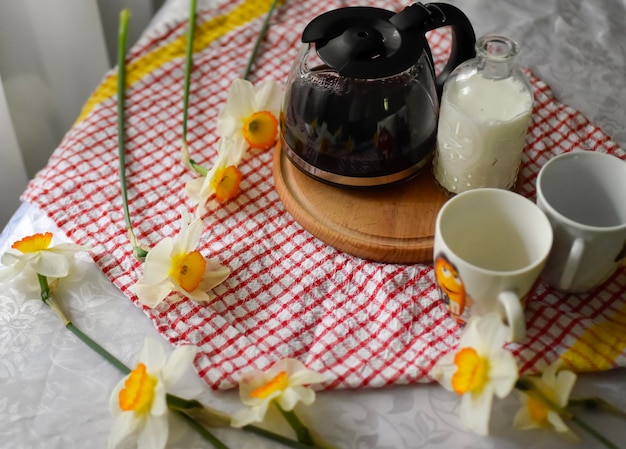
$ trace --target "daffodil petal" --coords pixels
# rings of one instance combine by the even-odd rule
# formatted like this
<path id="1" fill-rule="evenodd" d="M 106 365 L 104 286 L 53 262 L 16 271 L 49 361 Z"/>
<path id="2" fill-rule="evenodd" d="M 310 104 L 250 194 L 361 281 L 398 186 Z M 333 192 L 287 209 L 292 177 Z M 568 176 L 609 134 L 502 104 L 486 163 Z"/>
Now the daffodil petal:
<path id="1" fill-rule="evenodd" d="M 255 90 L 254 86 L 250 81 L 239 78 L 232 81 L 232 83 L 229 89 L 226 107 L 231 113 L 232 116 L 239 118 L 249 115 L 254 112 L 254 106 Z"/>
<path id="2" fill-rule="evenodd" d="M 181 220 L 181 230 L 175 243 L 172 252 L 175 254 L 188 253 L 197 247 L 204 228 L 204 224 L 202 220 L 197 218 L 190 222 L 187 213 L 183 212 L 184 216 Z"/>
<path id="3" fill-rule="evenodd" d="M 0 282 L 7 282 L 12 280 L 16 278 L 25 268 L 25 264 L 19 261 L 14 265 L 10 266 L 0 269 Z"/>
<path id="4" fill-rule="evenodd" d="M 230 274 L 231 270 L 227 267 L 220 264 L 216 261 L 212 259 L 206 259 L 206 265 L 205 272 L 203 278 L 199 287 L 202 291 L 207 291 L 211 290 L 215 287 L 220 284 L 227 279 Z"/>
<path id="5" fill-rule="evenodd" d="M 221 151 L 225 151 L 228 156 L 224 158 L 224 162 L 223 166 L 228 166 L 232 165 L 237 166 L 239 165 L 244 155 L 248 148 L 248 145 L 244 138 L 242 134 L 236 134 L 229 138 L 224 138 L 220 140 L 223 141 L 224 149 Z"/>
<path id="6" fill-rule="evenodd" d="M 5 266 L 12 266 L 23 260 L 20 257 L 21 254 L 14 251 L 15 250 L 9 249 L 2 255 L 0 259 L 0 263 Z"/>
<path id="7" fill-rule="evenodd" d="M 154 391 L 154 395 L 152 405 L 150 412 L 152 418 L 166 416 L 168 409 L 166 397 L 167 393 L 165 384 L 162 378 L 162 372 L 157 374 L 158 381 L 155 387 Z"/>
<path id="8" fill-rule="evenodd" d="M 479 338 L 483 346 L 482 348 L 476 348 L 484 355 L 490 355 L 489 352 L 500 352 L 507 339 L 507 329 L 503 324 L 502 319 L 498 313 L 493 312 L 488 314 L 476 321 L 475 331 L 480 336 Z"/>
<path id="9" fill-rule="evenodd" d="M 145 338 L 138 356 L 138 362 L 145 363 L 148 373 L 151 375 L 161 370 L 165 365 L 167 358 L 162 345 L 156 340 L 152 338 Z"/>
<path id="10" fill-rule="evenodd" d="M 197 351 L 197 347 L 190 345 L 183 346 L 180 346 L 174 349 L 164 367 L 162 371 L 163 380 L 166 385 L 175 384 L 183 377 L 188 369 L 192 367 Z"/>
<path id="11" fill-rule="evenodd" d="M 443 355 L 436 363 L 431 372 L 431 376 L 445 388 L 450 391 L 453 391 L 452 384 L 452 378 L 457 369 L 454 359 L 456 353 L 454 350 Z"/>
<path id="12" fill-rule="evenodd" d="M 57 254 L 73 255 L 79 252 L 90 251 L 92 248 L 88 246 L 83 246 L 71 243 L 62 243 L 51 247 L 46 250 L 46 252 L 59 253 Z"/>
<path id="13" fill-rule="evenodd" d="M 272 80 L 265 80 L 258 83 L 256 87 L 255 104 L 255 109 L 262 110 L 268 110 L 278 118 L 278 116 L 282 103 L 282 89 L 279 83 Z"/>
<path id="14" fill-rule="evenodd" d="M 237 412 L 232 416 L 231 425 L 232 427 L 239 428 L 243 427 L 252 423 L 262 422 L 265 416 L 269 404 L 267 401 L 263 401 L 263 402 L 256 406 L 243 409 Z"/>
<path id="15" fill-rule="evenodd" d="M 308 387 L 299 386 L 295 386 L 286 389 L 280 397 L 279 402 L 281 406 L 284 410 L 290 411 L 296 406 L 298 402 L 302 402 L 305 405 L 311 405 L 315 401 L 316 395 L 312 389 Z"/>
<path id="16" fill-rule="evenodd" d="M 140 283 L 155 284 L 163 282 L 168 278 L 171 265 L 171 256 L 174 245 L 174 240 L 169 237 L 165 237 L 152 248 L 147 255 L 144 264 L 144 270 L 142 278 L 140 279 Z"/>
<path id="17" fill-rule="evenodd" d="M 559 405 L 564 408 L 568 402 L 570 394 L 573 388 L 577 378 L 576 374 L 570 371 L 560 371 L 556 377 L 555 382 L 555 389 L 558 397 Z"/>
<path id="18" fill-rule="evenodd" d="M 109 436 L 108 443 L 108 449 L 115 449 L 127 439 L 130 435 L 134 434 L 141 425 L 141 422 L 134 417 L 132 412 L 123 412 L 116 416 L 113 422 Z"/>
<path id="19" fill-rule="evenodd" d="M 524 393 L 520 393 L 522 405 L 515 415 L 513 423 L 514 428 L 522 430 L 525 430 L 539 427 L 537 423 L 531 418 L 528 407 L 528 396 Z"/>
<path id="20" fill-rule="evenodd" d="M 551 410 L 548 413 L 547 419 L 548 421 L 557 432 L 565 432 L 569 429 L 558 414 Z"/>
<path id="21" fill-rule="evenodd" d="M 488 431 L 493 393 L 490 387 L 486 386 L 480 394 L 466 394 L 462 396 L 460 413 L 461 419 L 465 427 L 480 435 L 487 435 Z"/>
<path id="22" fill-rule="evenodd" d="M 206 292 L 198 288 L 190 292 L 187 291 L 177 285 L 173 285 L 174 291 L 181 295 L 182 297 L 187 298 L 195 302 L 201 303 L 210 302 L 212 299 L 210 295 Z"/>
<path id="23" fill-rule="evenodd" d="M 144 305 L 153 309 L 159 305 L 171 292 L 171 285 L 169 281 L 154 285 L 143 283 L 136 283 L 133 288 L 140 302 Z"/>
<path id="24" fill-rule="evenodd" d="M 167 416 L 159 416 L 161 417 L 156 417 L 146 420 L 145 426 L 140 432 L 138 437 L 137 446 L 138 449 L 164 449 L 167 443 L 169 430 Z"/>
<path id="25" fill-rule="evenodd" d="M 295 385 L 302 385 L 319 383 L 323 382 L 327 380 L 326 376 L 322 374 L 305 368 L 299 371 L 293 373 L 290 377 L 290 384 Z"/>
<path id="26" fill-rule="evenodd" d="M 501 398 L 505 397 L 511 392 L 518 378 L 518 369 L 515 359 L 511 353 L 505 350 L 496 355 L 492 355 L 490 362 L 489 381 L 493 387 L 496 395 Z"/>

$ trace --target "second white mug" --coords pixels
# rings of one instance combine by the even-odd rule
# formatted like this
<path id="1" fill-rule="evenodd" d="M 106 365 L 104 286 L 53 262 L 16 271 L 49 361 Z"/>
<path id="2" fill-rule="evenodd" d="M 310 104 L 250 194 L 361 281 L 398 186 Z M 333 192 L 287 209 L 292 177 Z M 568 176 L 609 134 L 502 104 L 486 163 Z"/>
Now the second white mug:
<path id="1" fill-rule="evenodd" d="M 552 288 L 572 293 L 582 293 L 600 285 L 614 272 L 626 254 L 626 162 L 609 154 L 591 151 L 574 151 L 551 158 L 540 170 L 537 180 L 537 204 L 548 216 L 554 231 L 554 244 L 542 277 Z"/>

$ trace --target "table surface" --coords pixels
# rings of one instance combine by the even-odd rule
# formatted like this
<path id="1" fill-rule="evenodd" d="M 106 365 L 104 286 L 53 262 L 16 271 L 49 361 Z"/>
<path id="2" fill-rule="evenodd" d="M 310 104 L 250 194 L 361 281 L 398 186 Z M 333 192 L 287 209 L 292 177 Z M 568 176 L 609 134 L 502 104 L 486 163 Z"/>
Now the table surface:
<path id="1" fill-rule="evenodd" d="M 25 292 L 14 283 L 7 283 L 0 293 L 0 439 L 2 448 L 76 448 L 105 446 L 112 420 L 109 413 L 108 396 L 120 377 L 118 372 L 64 329 L 56 317 L 37 300 L 37 291 Z M 450 1 L 463 9 L 471 19 L 478 35 L 494 32 L 508 35 L 522 44 L 520 62 L 549 84 L 558 99 L 583 113 L 613 138 L 622 148 L 626 148 L 626 108 L 626 79 L 622 73 L 626 63 L 626 42 L 623 38 L 623 25 L 626 21 L 626 5 L 613 0 L 529 1 L 524 2 L 475 0 L 471 2 Z M 423 384 L 381 389 L 320 392 L 315 405 L 305 412 L 315 429 L 330 441 L 343 448 L 479 448 L 505 448 L 602 447 L 579 430 L 583 445 L 575 446 L 550 432 L 513 430 L 511 422 L 519 403 L 515 395 L 495 401 L 491 422 L 491 437 L 479 437 L 461 428 L 458 411 L 459 398 L 437 385 Z M 143 313 L 115 288 L 86 254 L 80 254 L 75 272 L 60 289 L 75 324 L 128 364 L 132 362 L 146 335 L 159 339 L 167 352 L 172 350 Z M 626 409 L 626 369 L 619 369 L 608 372 L 580 375 L 572 396 L 601 396 Z M 0 236 L 0 253 L 17 239 L 35 232 L 56 231 L 55 225 L 37 208 L 24 203 Z M 626 431 L 623 420 L 602 414 L 581 412 L 581 416 L 616 443 L 625 444 Z M 274 444 L 232 429 L 223 429 L 216 432 L 231 448 L 275 448 Z M 228 412 L 241 408 L 236 391 L 215 392 L 205 388 L 201 401 Z M 154 24 L 163 18 L 187 15 L 187 1 L 169 0 L 157 15 Z M 173 447 L 206 447 L 203 441 L 189 431 Z"/>

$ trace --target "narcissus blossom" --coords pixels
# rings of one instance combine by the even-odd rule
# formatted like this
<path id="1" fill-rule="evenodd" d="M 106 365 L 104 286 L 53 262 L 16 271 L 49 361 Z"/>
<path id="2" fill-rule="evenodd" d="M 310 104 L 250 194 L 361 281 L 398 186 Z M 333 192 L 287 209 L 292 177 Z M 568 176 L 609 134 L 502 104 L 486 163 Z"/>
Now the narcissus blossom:
<path id="1" fill-rule="evenodd" d="M 151 249 L 145 259 L 143 275 L 135 285 L 134 289 L 141 303 L 153 308 L 163 301 L 170 293 L 174 292 L 178 298 L 185 297 L 198 302 L 207 302 L 214 298 L 209 291 L 224 281 L 231 272 L 228 268 L 211 259 L 206 259 L 197 249 L 204 226 L 202 220 L 198 219 L 191 222 L 188 213 L 182 212 L 181 229 L 177 236 L 164 238 Z"/>
<path id="2" fill-rule="evenodd" d="M 182 346 L 175 349 L 168 360 L 161 345 L 156 341 L 148 338 L 144 342 L 136 364 L 131 373 L 119 382 L 111 394 L 110 403 L 114 421 L 109 438 L 108 447 L 111 449 L 119 447 L 126 443 L 129 438 L 136 438 L 138 449 L 163 449 L 168 441 L 170 416 L 166 395 L 171 394 L 177 395 L 182 393 L 186 395 L 190 393 L 185 382 L 181 382 L 187 371 L 192 368 L 197 348 L 190 346 Z M 197 390 L 192 394 L 199 394 Z"/>
<path id="3" fill-rule="evenodd" d="M 446 388 L 462 396 L 461 403 L 461 418 L 464 425 L 469 429 L 481 435 L 487 434 L 493 396 L 494 394 L 501 398 L 507 396 L 513 388 L 518 377 L 517 365 L 512 354 L 503 348 L 507 338 L 508 331 L 499 314 L 491 313 L 481 317 L 472 317 L 463 331 L 458 349 L 443 356 L 433 369 L 432 376 Z"/>
<path id="4" fill-rule="evenodd" d="M 220 203 L 224 203 L 235 197 L 240 191 L 241 174 L 237 167 L 241 160 L 246 150 L 246 145 L 244 140 L 240 138 L 233 140 L 229 138 L 222 138 L 218 143 L 218 151 L 217 158 L 212 169 L 207 172 L 206 176 L 195 178 L 187 182 L 185 190 L 189 198 L 195 203 L 197 203 L 196 215 L 198 218 L 202 216 L 206 210 L 206 204 L 212 195 L 215 195 L 216 200 Z"/>
<path id="5" fill-rule="evenodd" d="M 231 85 L 225 107 L 221 110 L 217 120 L 217 133 L 222 137 L 229 137 L 235 140 L 240 136 L 246 141 L 248 147 L 258 149 L 267 149 L 274 145 L 278 137 L 278 121 L 282 100 L 282 91 L 280 85 L 274 81 L 269 80 L 260 82 L 256 86 L 247 80 L 235 79 Z"/>
<path id="6" fill-rule="evenodd" d="M 256 422 L 262 422 L 264 418 L 270 403 L 274 402 L 285 411 L 292 411 L 299 401 L 306 405 L 311 405 L 315 399 L 315 392 L 309 385 L 322 382 L 327 379 L 324 375 L 308 369 L 299 360 L 287 358 L 279 361 L 266 372 L 255 370 L 244 373 L 239 383 L 240 400 L 249 407 L 240 411 L 232 417 L 232 426 L 241 427 Z"/>
<path id="7" fill-rule="evenodd" d="M 88 251 L 92 248 L 71 243 L 63 243 L 52 246 L 53 233 L 49 232 L 28 236 L 14 243 L 9 250 L 3 254 L 0 260 L 4 267 L 0 269 L 0 281 L 5 281 L 27 272 L 39 274 L 43 276 L 54 278 L 64 277 L 68 275 L 75 254 L 82 251 Z"/>
<path id="8" fill-rule="evenodd" d="M 532 388 L 520 393 L 523 405 L 515 416 L 514 426 L 519 429 L 545 428 L 552 429 L 559 433 L 572 439 L 578 438 L 565 424 L 559 412 L 567 406 L 571 391 L 576 381 L 576 376 L 573 372 L 566 370 L 559 370 L 562 363 L 558 360 L 543 371 L 541 378 L 533 376 L 523 377 L 524 382 Z"/>

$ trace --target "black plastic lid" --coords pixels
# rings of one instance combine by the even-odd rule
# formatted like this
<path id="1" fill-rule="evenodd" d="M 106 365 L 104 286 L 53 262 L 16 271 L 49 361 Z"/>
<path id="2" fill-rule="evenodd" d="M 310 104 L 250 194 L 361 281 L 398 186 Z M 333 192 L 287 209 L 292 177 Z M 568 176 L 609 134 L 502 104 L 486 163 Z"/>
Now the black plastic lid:
<path id="1" fill-rule="evenodd" d="M 317 17 L 305 27 L 302 37 L 302 43 L 315 43 L 315 49 L 322 60 L 341 75 L 346 77 L 368 79 L 387 77 L 401 72 L 414 65 L 422 54 L 425 29 L 413 20 L 409 27 L 397 20 L 402 13 L 396 13 L 384 9 L 369 7 L 346 7 L 327 12 Z"/>

